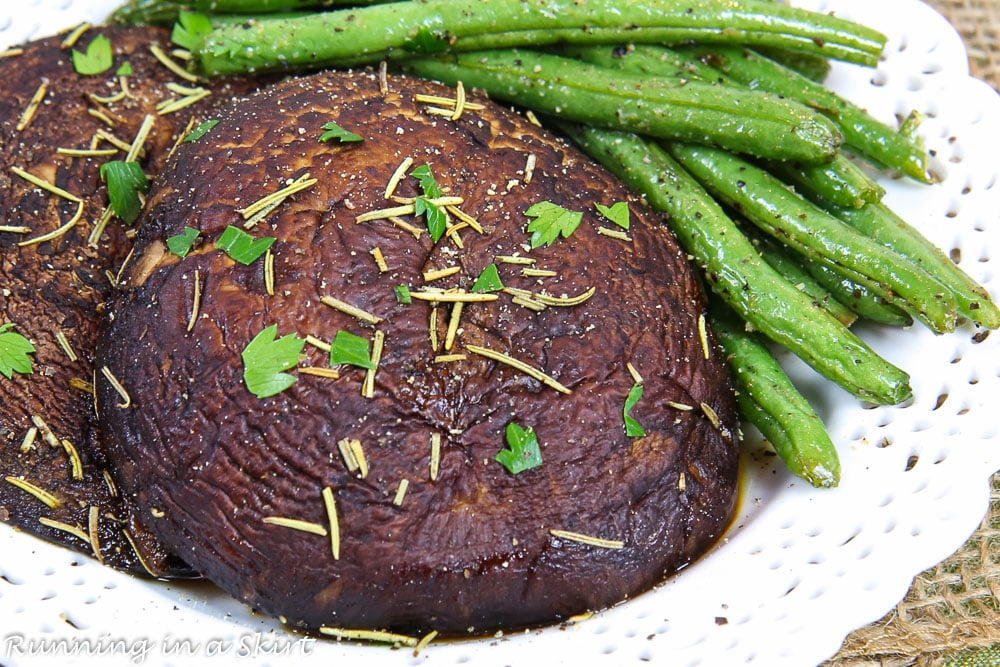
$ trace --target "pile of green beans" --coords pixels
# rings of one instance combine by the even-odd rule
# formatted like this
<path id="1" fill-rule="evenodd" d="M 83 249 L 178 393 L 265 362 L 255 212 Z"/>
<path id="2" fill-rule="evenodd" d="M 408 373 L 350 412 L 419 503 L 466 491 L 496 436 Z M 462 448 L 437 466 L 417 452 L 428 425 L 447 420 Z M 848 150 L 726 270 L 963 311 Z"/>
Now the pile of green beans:
<path id="1" fill-rule="evenodd" d="M 908 374 L 876 354 L 850 327 L 859 319 L 902 328 L 918 321 L 937 333 L 953 331 L 963 320 L 988 329 L 1000 328 L 1000 311 L 982 287 L 882 201 L 884 190 L 868 173 L 887 169 L 925 183 L 934 183 L 915 113 L 898 128 L 891 128 L 821 85 L 832 58 L 874 67 L 886 41 L 881 33 L 843 19 L 762 0 L 417 0 L 349 2 L 340 0 L 132 0 L 113 17 L 125 23 L 161 23 L 188 9 L 209 12 L 214 26 L 191 53 L 192 68 L 202 76 L 369 65 L 384 61 L 400 72 L 483 90 L 490 96 L 536 112 L 669 217 L 667 222 L 702 274 L 710 293 L 710 322 L 732 369 L 743 417 L 759 429 L 791 471 L 817 486 L 835 486 L 840 480 L 840 459 L 820 418 L 782 370 L 771 350 L 780 345 L 857 397 L 876 404 L 896 405 L 912 397 Z"/>

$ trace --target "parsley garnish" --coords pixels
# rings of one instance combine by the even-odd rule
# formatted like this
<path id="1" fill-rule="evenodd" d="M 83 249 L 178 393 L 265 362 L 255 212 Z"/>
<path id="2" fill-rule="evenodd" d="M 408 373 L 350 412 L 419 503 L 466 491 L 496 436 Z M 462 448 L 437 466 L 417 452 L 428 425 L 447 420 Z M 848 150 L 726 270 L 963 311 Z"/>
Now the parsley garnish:
<path id="1" fill-rule="evenodd" d="M 422 192 L 422 196 L 418 196 L 414 203 L 416 216 L 424 215 L 429 233 L 435 242 L 439 241 L 447 229 L 447 214 L 442 207 L 438 206 L 429 200 L 443 197 L 443 191 L 437 182 L 429 166 L 425 164 L 418 167 L 411 171 L 410 175 L 417 178 Z"/>
<path id="2" fill-rule="evenodd" d="M 643 392 L 643 386 L 635 383 L 626 398 L 623 410 L 623 414 L 626 432 L 627 437 L 642 437 L 646 435 L 644 430 L 637 420 L 629 415 L 642 396 Z"/>
<path id="3" fill-rule="evenodd" d="M 431 30 L 422 26 L 414 36 L 405 43 L 404 48 L 409 51 L 420 54 L 429 54 L 442 53 L 448 50 L 449 46 L 449 39 L 447 34 L 442 34 Z"/>
<path id="4" fill-rule="evenodd" d="M 186 226 L 182 234 L 167 238 L 166 243 L 170 252 L 183 258 L 189 253 L 200 233 L 199 230 Z"/>
<path id="5" fill-rule="evenodd" d="M 172 29 L 171 40 L 176 44 L 184 49 L 193 50 L 197 47 L 203 36 L 212 31 L 213 27 L 208 16 L 199 12 L 181 11 Z"/>
<path id="6" fill-rule="evenodd" d="M 124 62 L 116 71 L 116 76 L 130 76 L 134 74 L 134 70 L 132 66 L 129 62 Z"/>
<path id="7" fill-rule="evenodd" d="M 95 75 L 100 74 L 111 68 L 113 64 L 113 54 L 110 40 L 105 35 L 98 35 L 89 44 L 84 52 L 74 49 L 72 53 L 72 59 L 75 71 L 82 75 Z"/>
<path id="8" fill-rule="evenodd" d="M 540 466 L 543 462 L 537 438 L 531 427 L 525 428 L 511 421 L 506 427 L 506 441 L 509 449 L 501 449 L 494 459 L 502 464 L 511 474 L 517 474 L 526 470 Z"/>
<path id="9" fill-rule="evenodd" d="M 630 229 L 630 212 L 626 201 L 615 202 L 611 207 L 607 207 L 599 203 L 595 203 L 596 209 L 606 218 L 610 221 L 626 230 Z"/>
<path id="10" fill-rule="evenodd" d="M 224 251 L 234 260 L 247 266 L 252 263 L 266 252 L 276 240 L 274 237 L 264 237 L 257 239 L 237 227 L 229 225 L 216 243 L 217 247 Z"/>
<path id="11" fill-rule="evenodd" d="M 362 136 L 346 130 L 334 122 L 328 122 L 320 128 L 326 131 L 318 138 L 322 143 L 334 139 L 338 139 L 341 143 L 360 142 L 364 140 Z"/>
<path id="12" fill-rule="evenodd" d="M 33 373 L 32 360 L 28 355 L 35 353 L 35 348 L 31 342 L 21 334 L 11 331 L 14 327 L 15 323 L 8 323 L 0 326 L 0 372 L 9 379 L 14 372 L 22 374 L 29 374 Z"/>
<path id="13" fill-rule="evenodd" d="M 196 127 L 184 138 L 184 142 L 194 142 L 200 139 L 211 131 L 220 121 L 217 119 L 211 119 L 201 123 Z"/>
<path id="14" fill-rule="evenodd" d="M 142 202 L 140 194 L 148 191 L 150 184 L 149 180 L 138 163 L 130 161 L 110 161 L 101 165 L 100 172 L 101 177 L 107 184 L 109 198 L 113 210 L 122 220 L 129 224 L 133 223 L 138 217 L 142 207 Z"/>
<path id="15" fill-rule="evenodd" d="M 479 275 L 471 289 L 472 292 L 479 293 L 494 292 L 504 289 L 504 285 L 501 280 L 496 264 L 491 263 Z"/>
<path id="16" fill-rule="evenodd" d="M 345 364 L 352 365 L 371 370 L 375 367 L 370 356 L 369 340 L 344 330 L 339 330 L 336 335 L 330 349 L 330 365 Z"/>
<path id="17" fill-rule="evenodd" d="M 402 284 L 395 287 L 394 291 L 396 298 L 399 303 L 408 305 L 412 303 L 412 299 L 409 286 L 405 284 Z"/>
<path id="18" fill-rule="evenodd" d="M 244 380 L 249 390 L 261 399 L 280 393 L 296 382 L 296 377 L 283 372 L 297 365 L 306 341 L 299 338 L 293 333 L 276 340 L 277 328 L 276 323 L 258 333 L 242 352 L 242 357 L 244 364 Z"/>
<path id="19" fill-rule="evenodd" d="M 532 233 L 530 244 L 533 249 L 543 245 L 551 245 L 560 235 L 564 238 L 568 238 L 578 227 L 584 215 L 580 212 L 570 211 L 549 201 L 543 201 L 532 205 L 525 213 L 529 217 L 536 218 L 528 224 L 527 230 Z"/>

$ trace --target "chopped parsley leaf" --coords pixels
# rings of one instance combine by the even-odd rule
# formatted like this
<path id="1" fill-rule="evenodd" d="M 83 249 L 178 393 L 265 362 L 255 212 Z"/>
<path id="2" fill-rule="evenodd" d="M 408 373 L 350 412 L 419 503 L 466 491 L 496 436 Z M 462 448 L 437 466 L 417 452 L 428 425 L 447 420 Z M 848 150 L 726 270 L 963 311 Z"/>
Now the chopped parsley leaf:
<path id="1" fill-rule="evenodd" d="M 113 54 L 110 40 L 105 35 L 97 35 L 88 45 L 85 52 L 74 49 L 72 53 L 72 59 L 75 71 L 79 74 L 87 76 L 100 74 L 111 68 L 113 64 Z"/>
<path id="2" fill-rule="evenodd" d="M 416 216 L 424 216 L 430 234 L 435 243 L 443 236 L 447 229 L 448 216 L 444 209 L 430 201 L 443 196 L 443 191 L 435 178 L 429 165 L 424 164 L 414 169 L 409 174 L 418 179 L 423 195 L 417 197 L 414 203 Z"/>
<path id="3" fill-rule="evenodd" d="M 194 142 L 200 139 L 211 131 L 220 121 L 217 119 L 210 119 L 201 123 L 196 127 L 184 138 L 184 142 Z"/>
<path id="4" fill-rule="evenodd" d="M 645 431 L 638 421 L 629 414 L 641 398 L 643 393 L 643 386 L 640 384 L 634 384 L 626 398 L 623 410 L 623 414 L 626 432 L 627 437 L 642 437 L 646 435 Z"/>
<path id="5" fill-rule="evenodd" d="M 150 182 L 138 162 L 116 160 L 107 162 L 101 165 L 100 172 L 101 177 L 107 184 L 109 199 L 113 210 L 125 223 L 132 224 L 138 217 L 142 208 L 142 201 L 140 194 L 148 191 Z"/>
<path id="6" fill-rule="evenodd" d="M 415 35 L 405 43 L 404 48 L 411 52 L 419 54 L 429 54 L 442 53 L 448 50 L 449 44 L 449 39 L 447 33 L 441 33 L 433 31 L 426 27 L 421 27 Z"/>
<path id="7" fill-rule="evenodd" d="M 266 252 L 276 240 L 274 237 L 264 237 L 257 239 L 239 228 L 229 225 L 216 243 L 217 247 L 224 251 L 234 260 L 247 266 L 252 263 Z"/>
<path id="8" fill-rule="evenodd" d="M 199 230 L 186 226 L 182 234 L 167 238 L 166 243 L 169 250 L 174 254 L 182 258 L 186 256 L 190 251 L 200 234 Z"/>
<path id="9" fill-rule="evenodd" d="M 370 341 L 366 338 L 357 335 L 345 330 L 339 330 L 336 335 L 330 349 L 330 365 L 345 364 L 352 365 L 367 369 L 374 369 L 374 364 L 371 360 L 370 351 Z"/>
<path id="10" fill-rule="evenodd" d="M 202 38 L 213 29 L 212 23 L 207 15 L 199 12 L 181 11 L 171 33 L 171 40 L 176 44 L 184 49 L 193 50 L 197 47 Z"/>
<path id="11" fill-rule="evenodd" d="M 365 139 L 362 136 L 346 130 L 334 122 L 328 122 L 320 128 L 326 131 L 318 138 L 322 142 L 326 142 L 336 138 L 341 143 L 361 142 Z"/>
<path id="12" fill-rule="evenodd" d="M 26 337 L 13 331 L 14 323 L 0 324 L 0 372 L 9 379 L 14 372 L 22 374 L 29 374 L 33 373 L 32 361 L 29 355 L 35 353 L 35 347 Z"/>
<path id="13" fill-rule="evenodd" d="M 399 303 L 408 305 L 412 303 L 412 299 L 409 286 L 405 284 L 402 284 L 395 287 L 394 291 L 396 298 Z"/>
<path id="14" fill-rule="evenodd" d="M 116 71 L 116 76 L 120 76 L 124 77 L 134 75 L 134 70 L 132 66 L 129 62 L 124 62 Z"/>
<path id="15" fill-rule="evenodd" d="M 495 292 L 504 289 L 504 285 L 501 280 L 496 264 L 491 263 L 479 275 L 471 289 L 472 292 L 477 293 Z"/>
<path id="16" fill-rule="evenodd" d="M 283 372 L 298 365 L 305 341 L 292 333 L 276 340 L 277 328 L 276 323 L 258 333 L 242 352 L 242 357 L 244 364 L 244 380 L 249 390 L 259 398 L 266 398 L 282 392 L 297 381 L 293 375 Z"/>
<path id="17" fill-rule="evenodd" d="M 577 229 L 582 220 L 583 214 L 579 212 L 571 211 L 549 201 L 543 201 L 534 204 L 526 210 L 525 214 L 529 217 L 534 218 L 528 225 L 527 230 L 532 234 L 530 244 L 533 249 L 543 245 L 550 246 L 560 235 L 566 239 Z"/>
<path id="18" fill-rule="evenodd" d="M 595 208 L 606 218 L 610 221 L 626 230 L 630 229 L 630 213 L 627 202 L 623 201 L 615 202 L 611 207 L 607 207 L 599 203 L 595 203 Z"/>
<path id="19" fill-rule="evenodd" d="M 513 475 L 542 465 L 542 458 L 538 441 L 535 433 L 531 427 L 525 428 L 511 421 L 506 427 L 506 441 L 509 448 L 501 449 L 494 459 L 500 463 Z"/>

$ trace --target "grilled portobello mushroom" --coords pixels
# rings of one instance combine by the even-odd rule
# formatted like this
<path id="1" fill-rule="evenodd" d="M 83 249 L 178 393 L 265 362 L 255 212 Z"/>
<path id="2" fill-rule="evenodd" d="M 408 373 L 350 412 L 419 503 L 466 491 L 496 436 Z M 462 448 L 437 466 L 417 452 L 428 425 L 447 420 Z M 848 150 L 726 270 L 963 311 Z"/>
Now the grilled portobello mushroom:
<path id="1" fill-rule="evenodd" d="M 108 204 L 108 195 L 99 167 L 108 160 L 123 160 L 148 115 L 154 120 L 138 158 L 146 174 L 154 174 L 189 123 L 208 116 L 219 101 L 244 94 L 257 85 L 248 80 L 231 80 L 203 86 L 211 96 L 172 112 L 158 113 L 157 104 L 166 99 L 184 100 L 187 96 L 167 88 L 179 84 L 192 88 L 197 85 L 180 79 L 150 53 L 153 44 L 169 51 L 169 31 L 157 28 L 105 27 L 82 31 L 75 45 L 64 44 L 67 34 L 30 42 L 0 58 L 4 93 L 0 98 L 0 255 L 0 326 L 27 338 L 35 348 L 32 373 L 0 378 L 0 470 L 0 519 L 49 540 L 95 556 L 108 565 L 131 572 L 191 576 L 190 568 L 164 551 L 142 525 L 129 518 L 106 472 L 106 463 L 99 452 L 93 396 L 94 349 L 98 317 L 116 272 L 131 248 L 130 231 L 115 216 L 100 223 Z M 80 75 L 73 64 L 73 49 L 82 52 L 99 36 L 109 41 L 111 66 L 99 74 Z M 30 176 L 56 186 L 80 201 L 74 201 L 30 181 Z"/>
<path id="2" fill-rule="evenodd" d="M 704 296 L 683 252 L 655 214 L 613 177 L 569 145 L 509 110 L 425 81 L 366 72 L 328 73 L 281 82 L 234 106 L 206 136 L 179 147 L 149 195 L 133 255 L 126 265 L 100 338 L 98 361 L 117 382 L 97 376 L 98 404 L 109 463 L 121 492 L 162 543 L 230 594 L 296 628 L 362 628 L 464 635 L 550 623 L 634 597 L 693 560 L 720 538 L 733 514 L 737 484 L 737 411 L 721 352 L 703 326 Z M 631 224 L 620 227 L 594 207 L 599 204 L 619 211 L 627 206 Z M 425 104 L 419 94 L 446 98 Z"/>

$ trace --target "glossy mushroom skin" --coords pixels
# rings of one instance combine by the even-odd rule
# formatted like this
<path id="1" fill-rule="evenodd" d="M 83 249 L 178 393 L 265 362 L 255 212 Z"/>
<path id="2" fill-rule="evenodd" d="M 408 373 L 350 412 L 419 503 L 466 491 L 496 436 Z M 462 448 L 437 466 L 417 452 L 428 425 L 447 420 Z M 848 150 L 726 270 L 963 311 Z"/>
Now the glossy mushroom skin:
<path id="1" fill-rule="evenodd" d="M 462 635 L 550 623 L 635 596 L 699 556 L 722 535 L 733 514 L 737 487 L 737 412 L 723 357 L 709 334 L 698 333 L 704 298 L 684 255 L 656 216 L 602 168 L 521 116 L 473 96 L 485 109 L 465 109 L 457 119 L 436 115 L 414 99 L 419 92 L 454 97 L 456 92 L 428 82 L 366 73 L 324 73 L 279 84 L 234 107 L 205 138 L 180 148 L 150 197 L 133 258 L 126 268 L 98 354 L 125 389 L 129 402 L 99 377 L 99 410 L 119 484 L 163 541 L 215 583 L 252 606 L 302 628 L 344 627 Z M 247 390 L 242 352 L 257 334 L 274 324 L 278 334 L 332 341 L 341 329 L 384 344 L 370 399 L 362 395 L 366 369 L 338 364 L 336 380 L 293 369 L 296 382 L 284 392 L 262 399 Z M 404 204 L 423 193 L 411 170 L 426 163 L 444 192 L 483 228 L 464 227 L 434 244 L 417 215 L 357 222 L 366 213 Z M 469 291 L 491 263 L 506 287 L 562 298 L 595 292 L 579 305 L 526 309 L 509 292 L 489 292 L 496 300 L 464 303 L 451 349 L 445 347 L 455 305 L 397 298 L 396 287 Z M 307 174 L 317 182 L 286 199 L 248 233 L 273 238 L 273 296 L 267 292 L 267 257 L 240 265 L 215 245 L 227 226 L 245 227 L 241 209 Z M 544 200 L 583 214 L 575 233 L 532 250 L 526 210 Z M 537 433 L 543 464 L 514 475 L 495 460 L 512 421 Z M 631 413 L 648 435 L 628 438 L 624 426 L 625 399 L 636 383 L 628 363 L 641 375 L 644 393 Z M 482 347 L 514 357 L 556 381 L 562 390 L 480 353 Z M 183 260 L 165 246 L 187 226 L 200 231 L 199 242 Z M 627 201 L 632 223 L 626 233 L 594 209 Z M 368 472 L 348 469 L 337 442 L 360 441 Z M 327 351 L 307 343 L 299 367 L 332 368 Z M 362 142 L 321 141 L 324 125 L 331 122 L 364 138 Z M 379 318 L 369 323 L 324 304 L 323 297 L 341 299 Z M 384 196 L 393 174 L 406 158 L 414 159 L 393 193 L 400 201 Z M 272 523 L 275 516 L 305 521 L 324 535 Z M 561 536 L 559 530 L 608 540 L 596 546 Z M 432 472 L 432 441 L 442 441 L 436 473 Z M 441 279 L 425 272 L 452 267 L 458 271 Z M 381 269 L 372 254 L 376 246 L 386 260 Z M 511 255 L 533 264 L 507 263 Z"/>
<path id="2" fill-rule="evenodd" d="M 169 30 L 104 26 L 85 30 L 74 45 L 64 45 L 66 34 L 34 40 L 0 61 L 0 78 L 4 89 L 0 99 L 0 225 L 27 230 L 0 232 L 0 325 L 12 323 L 34 346 L 33 373 L 0 379 L 0 520 L 54 542 L 90 554 L 113 567 L 137 573 L 164 576 L 192 576 L 191 569 L 165 552 L 145 529 L 128 514 L 103 473 L 107 466 L 99 451 L 93 396 L 84 387 L 94 379 L 94 350 L 100 314 L 114 277 L 131 247 L 127 226 L 113 217 L 100 235 L 93 232 L 109 201 L 99 172 L 104 161 L 122 160 L 147 115 L 155 119 L 138 161 L 150 177 L 159 169 L 189 123 L 208 117 L 214 107 L 256 87 L 250 80 L 227 80 L 205 85 L 213 94 L 195 104 L 165 115 L 157 112 L 158 102 L 179 96 L 167 88 L 168 82 L 192 86 L 160 63 L 149 50 L 155 44 L 170 51 Z M 109 70 L 88 76 L 75 71 L 72 51 L 84 51 L 100 34 L 109 40 L 114 59 Z M 61 236 L 41 243 L 30 242 L 72 221 L 79 204 L 42 189 L 14 172 L 17 168 L 59 187 L 83 201 L 78 223 Z M 24 480 L 54 495 L 59 504 L 52 508 L 7 481 L 8 477 Z M 82 530 L 88 540 L 39 521 L 43 517 Z M 114 154 L 66 154 L 65 149 L 115 149 Z M 23 448 L 28 431 L 41 425 L 34 442 Z M 118 70 L 127 63 L 131 69 L 124 89 Z M 70 451 L 78 453 L 81 468 L 74 474 Z M 101 132 L 117 138 L 125 149 L 97 136 Z M 40 90 L 37 112 L 27 112 Z M 62 332 L 70 352 L 56 339 Z"/>

